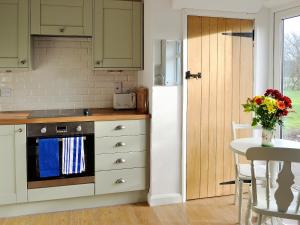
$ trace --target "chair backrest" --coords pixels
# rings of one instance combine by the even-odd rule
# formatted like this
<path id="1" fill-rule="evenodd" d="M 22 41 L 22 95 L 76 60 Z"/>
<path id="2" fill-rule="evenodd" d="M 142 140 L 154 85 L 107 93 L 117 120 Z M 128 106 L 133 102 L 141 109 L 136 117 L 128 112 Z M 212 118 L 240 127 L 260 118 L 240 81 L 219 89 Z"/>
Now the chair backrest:
<path id="1" fill-rule="evenodd" d="M 248 160 L 251 160 L 252 189 L 253 203 L 254 206 L 257 206 L 257 180 L 255 172 L 255 161 L 265 161 L 266 171 L 265 175 L 266 183 L 263 190 L 265 195 L 265 199 L 260 199 L 260 201 L 265 200 L 267 208 L 269 209 L 271 201 L 276 203 L 278 212 L 282 213 L 286 213 L 291 204 L 295 197 L 292 191 L 292 186 L 294 183 L 294 175 L 291 167 L 292 163 L 300 163 L 300 149 L 282 148 L 272 148 L 259 147 L 255 148 L 251 148 L 247 151 L 246 156 Z M 278 162 L 284 162 L 281 170 L 276 177 L 277 185 L 274 187 L 275 191 L 271 191 L 271 187 L 272 181 L 270 177 L 270 161 Z M 262 188 L 262 186 L 259 187 Z"/>
<path id="2" fill-rule="evenodd" d="M 252 129 L 252 126 L 249 124 L 241 124 L 235 123 L 233 120 L 232 125 L 232 132 L 234 141 L 236 138 L 237 140 L 237 131 L 243 129 Z"/>
<path id="3" fill-rule="evenodd" d="M 249 124 L 239 124 L 233 121 L 232 124 L 232 134 L 233 140 L 237 139 L 237 131 L 239 130 L 243 130 L 247 129 L 248 130 L 252 129 L 251 125 Z M 235 166 L 236 174 L 240 174 L 240 168 L 239 155 L 237 153 L 233 153 L 233 155 Z"/>

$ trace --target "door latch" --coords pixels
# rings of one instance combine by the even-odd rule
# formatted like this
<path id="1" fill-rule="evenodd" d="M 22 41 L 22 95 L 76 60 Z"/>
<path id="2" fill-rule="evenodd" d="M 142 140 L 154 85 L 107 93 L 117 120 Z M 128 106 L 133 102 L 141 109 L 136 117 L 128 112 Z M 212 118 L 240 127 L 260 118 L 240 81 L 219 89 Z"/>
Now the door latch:
<path id="1" fill-rule="evenodd" d="M 201 79 L 202 77 L 202 73 L 193 74 L 192 75 L 190 71 L 187 71 L 186 74 L 186 79 Z"/>

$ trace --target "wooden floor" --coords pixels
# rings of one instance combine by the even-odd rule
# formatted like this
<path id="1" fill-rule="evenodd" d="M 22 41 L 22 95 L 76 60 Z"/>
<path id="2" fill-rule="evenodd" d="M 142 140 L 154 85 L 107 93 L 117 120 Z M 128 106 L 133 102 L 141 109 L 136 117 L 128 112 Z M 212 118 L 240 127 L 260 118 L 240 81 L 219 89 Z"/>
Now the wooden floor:
<path id="1" fill-rule="evenodd" d="M 237 224 L 237 207 L 233 205 L 233 196 L 223 197 L 199 200 L 190 201 L 185 204 L 172 205 L 155 207 L 150 207 L 145 204 L 139 204 L 110 207 L 90 209 L 44 214 L 19 217 L 14 218 L 0 219 L 0 225 L 230 225 Z"/>

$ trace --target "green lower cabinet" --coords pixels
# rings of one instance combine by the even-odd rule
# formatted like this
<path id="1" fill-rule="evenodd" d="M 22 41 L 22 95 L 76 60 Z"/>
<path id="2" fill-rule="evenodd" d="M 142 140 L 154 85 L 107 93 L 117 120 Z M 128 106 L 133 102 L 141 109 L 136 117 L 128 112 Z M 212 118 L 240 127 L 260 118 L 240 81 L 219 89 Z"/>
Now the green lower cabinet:
<path id="1" fill-rule="evenodd" d="M 0 0 L 0 68 L 27 68 L 29 64 L 28 62 L 29 50 L 29 7 L 28 0 Z"/>
<path id="2" fill-rule="evenodd" d="M 93 0 L 31 0 L 31 34 L 36 35 L 43 35 L 66 36 L 92 36 L 92 12 Z"/>
<path id="3" fill-rule="evenodd" d="M 142 26 L 143 16 L 143 3 L 135 1 L 105 0 L 95 0 L 94 23 L 94 68 L 123 68 L 142 69 L 143 56 L 142 51 L 142 44 L 143 30 Z"/>
<path id="4" fill-rule="evenodd" d="M 0 205 L 12 204 L 16 203 L 27 202 L 27 191 L 26 150 L 26 125 L 4 125 L 0 127 L 0 177 L 2 181 L 0 187 Z"/>

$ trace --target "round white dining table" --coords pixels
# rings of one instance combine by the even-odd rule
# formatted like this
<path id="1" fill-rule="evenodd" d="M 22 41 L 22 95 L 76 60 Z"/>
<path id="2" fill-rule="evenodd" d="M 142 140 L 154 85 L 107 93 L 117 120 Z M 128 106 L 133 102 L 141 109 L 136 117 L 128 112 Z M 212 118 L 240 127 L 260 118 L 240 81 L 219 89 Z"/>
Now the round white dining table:
<path id="1" fill-rule="evenodd" d="M 261 138 L 258 138 L 252 137 L 250 138 L 242 138 L 234 140 L 231 143 L 231 147 L 232 151 L 240 155 L 245 156 L 248 149 L 254 147 L 261 147 Z M 273 142 L 274 146 L 272 147 L 277 148 L 295 148 L 300 150 L 300 142 L 293 141 L 281 139 L 274 139 Z M 272 187 L 275 183 L 275 182 L 279 168 L 277 163 L 271 162 L 270 163 L 270 173 L 271 183 Z M 299 185 L 297 181 L 297 186 Z"/>
<path id="2" fill-rule="evenodd" d="M 231 143 L 231 147 L 232 151 L 240 155 L 241 155 L 245 156 L 248 149 L 254 147 L 261 147 L 261 138 L 256 138 L 253 137 L 249 138 L 244 138 L 233 140 Z M 300 150 L 300 142 L 293 141 L 281 139 L 274 139 L 273 142 L 275 148 L 295 148 Z"/>
<path id="3" fill-rule="evenodd" d="M 261 142 L 262 142 L 261 138 L 256 138 L 252 137 L 250 138 L 242 138 L 234 140 L 231 143 L 231 147 L 232 151 L 240 155 L 245 156 L 248 149 L 254 147 L 261 147 Z M 293 141 L 281 139 L 274 139 L 273 142 L 274 146 L 272 147 L 277 148 L 295 148 L 300 150 L 300 142 Z M 270 173 L 271 183 L 272 187 L 275 184 L 278 171 L 278 164 L 276 163 L 272 163 L 271 161 L 270 166 Z M 295 183 L 294 188 L 298 191 L 300 191 L 300 186 L 299 181 L 299 177 L 295 179 Z M 285 224 L 280 220 L 276 222 L 278 223 L 276 224 Z"/>

